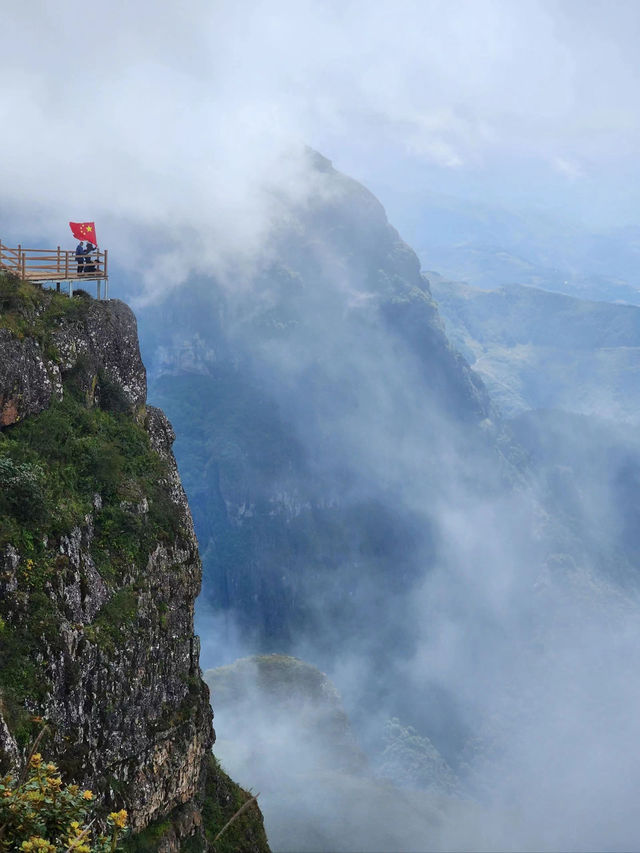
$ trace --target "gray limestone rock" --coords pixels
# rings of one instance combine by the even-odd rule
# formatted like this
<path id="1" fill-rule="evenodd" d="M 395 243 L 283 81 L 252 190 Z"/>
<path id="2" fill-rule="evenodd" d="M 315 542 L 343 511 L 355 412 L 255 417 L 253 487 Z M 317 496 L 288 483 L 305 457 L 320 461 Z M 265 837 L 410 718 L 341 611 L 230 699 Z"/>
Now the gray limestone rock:
<path id="1" fill-rule="evenodd" d="M 21 338 L 8 328 L 0 328 L 0 428 L 8 426 L 27 416 L 43 411 L 55 399 L 61 399 L 63 394 L 62 380 L 71 371 L 75 372 L 77 382 L 90 404 L 106 392 L 105 383 L 111 384 L 133 412 L 140 409 L 146 402 L 146 372 L 140 356 L 135 316 L 129 307 L 117 299 L 106 302 L 90 302 L 83 313 L 59 317 L 49 331 L 47 351 L 51 357 L 47 357 L 38 338 L 29 336 Z"/>
<path id="2" fill-rule="evenodd" d="M 30 338 L 20 340 L 9 330 L 0 328 L 0 428 L 16 422 L 26 416 L 41 411 L 49 405 L 52 399 L 61 396 L 60 372 L 58 367 L 46 359 L 36 341 Z"/>
<path id="3" fill-rule="evenodd" d="M 78 370 L 80 383 L 88 395 L 96 394 L 95 377 L 103 376 L 120 389 L 133 411 L 145 405 L 146 397 L 146 372 L 140 356 L 135 315 L 126 304 L 117 299 L 107 302 L 91 302 L 84 319 L 61 323 L 52 335 L 52 340 L 60 358 L 60 368 L 63 375 L 74 368 Z"/>
<path id="4" fill-rule="evenodd" d="M 11 734 L 2 713 L 0 713 L 0 773 L 5 773 L 18 767 L 20 763 L 20 754 L 17 743 Z"/>

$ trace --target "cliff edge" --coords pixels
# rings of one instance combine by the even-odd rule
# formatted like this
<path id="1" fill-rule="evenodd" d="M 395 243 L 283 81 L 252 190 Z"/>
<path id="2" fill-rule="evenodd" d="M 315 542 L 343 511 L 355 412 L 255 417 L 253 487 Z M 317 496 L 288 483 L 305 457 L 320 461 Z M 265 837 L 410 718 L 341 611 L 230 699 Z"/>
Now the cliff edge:
<path id="1" fill-rule="evenodd" d="M 146 406 L 146 373 L 140 357 L 135 316 L 120 301 L 96 302 L 82 293 L 71 299 L 0 275 L 0 771 L 19 765 L 44 722 L 48 728 L 42 751 L 59 765 L 65 778 L 96 791 L 105 810 L 127 808 L 133 833 L 129 849 L 166 851 L 222 849 L 268 851 L 260 813 L 254 804 L 213 849 L 211 840 L 248 796 L 223 774 L 210 752 L 214 737 L 208 691 L 200 677 L 198 640 L 193 629 L 194 602 L 201 585 L 201 564 L 191 516 L 171 448 L 175 435 L 162 411 Z"/>

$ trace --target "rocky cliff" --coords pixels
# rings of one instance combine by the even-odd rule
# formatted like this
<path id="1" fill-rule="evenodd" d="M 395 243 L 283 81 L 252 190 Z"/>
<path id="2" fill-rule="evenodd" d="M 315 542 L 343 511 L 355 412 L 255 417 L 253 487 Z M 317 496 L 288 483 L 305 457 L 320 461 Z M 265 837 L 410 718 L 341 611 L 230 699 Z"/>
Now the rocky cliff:
<path id="1" fill-rule="evenodd" d="M 64 776 L 96 791 L 106 809 L 127 808 L 134 835 L 130 849 L 173 851 L 210 849 L 211 839 L 248 795 L 226 778 L 209 753 L 214 739 L 208 691 L 199 675 L 199 643 L 193 628 L 193 606 L 201 584 L 201 565 L 191 517 L 172 451 L 174 432 L 162 411 L 146 406 L 146 374 L 139 353 L 135 315 L 118 300 L 100 304 L 81 294 L 71 299 L 4 277 L 0 278 L 0 668 L 0 765 L 18 765 L 44 722 L 48 733 L 41 750 L 59 763 Z M 235 850 L 267 850 L 260 814 L 254 805 L 221 843 Z"/>

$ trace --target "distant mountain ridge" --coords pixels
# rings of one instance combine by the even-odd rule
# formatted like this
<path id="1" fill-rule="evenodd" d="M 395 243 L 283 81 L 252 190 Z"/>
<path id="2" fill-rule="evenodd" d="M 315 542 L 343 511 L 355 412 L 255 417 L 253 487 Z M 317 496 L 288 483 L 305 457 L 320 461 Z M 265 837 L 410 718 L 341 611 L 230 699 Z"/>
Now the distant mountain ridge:
<path id="1" fill-rule="evenodd" d="M 640 378 L 640 307 L 585 300 L 534 288 L 514 285 L 491 290 L 483 290 L 431 274 L 429 281 L 451 339 L 486 383 L 495 401 L 507 415 L 538 408 L 556 408 L 636 423 L 640 417 L 640 399 L 637 394 Z"/>
<path id="2" fill-rule="evenodd" d="M 534 211 L 514 211 L 461 199 L 426 193 L 412 203 L 412 219 L 407 223 L 411 241 L 425 270 L 436 270 L 448 280 L 464 281 L 473 286 L 488 290 L 503 285 L 521 284 L 593 300 L 640 304 L 640 228 L 632 226 L 597 231 L 562 219 L 553 215 Z"/>

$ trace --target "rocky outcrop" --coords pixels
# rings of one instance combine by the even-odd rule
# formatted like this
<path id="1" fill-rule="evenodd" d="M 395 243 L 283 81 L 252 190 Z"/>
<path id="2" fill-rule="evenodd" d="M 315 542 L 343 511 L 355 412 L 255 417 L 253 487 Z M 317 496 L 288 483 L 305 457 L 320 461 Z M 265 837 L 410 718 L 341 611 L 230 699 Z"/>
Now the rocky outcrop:
<path id="1" fill-rule="evenodd" d="M 98 303 L 76 296 L 75 310 L 58 315 L 51 311 L 46 299 L 35 309 L 26 313 L 34 336 L 19 337 L 7 328 L 0 328 L 0 426 L 7 426 L 47 408 L 53 399 L 62 399 L 63 378 L 73 369 L 85 393 L 93 400 L 99 393 L 100 382 L 114 384 L 133 411 L 146 402 L 146 372 L 140 357 L 135 316 L 129 307 L 118 300 Z"/>
<path id="2" fill-rule="evenodd" d="M 220 727 L 224 734 L 217 747 L 221 759 L 237 779 L 251 778 L 270 805 L 269 818 L 271 839 L 275 849 L 307 851 L 324 850 L 390 851 L 432 849 L 435 830 L 455 790 L 453 774 L 429 740 L 393 719 L 376 732 L 376 749 L 367 758 L 357 744 L 339 693 L 328 677 L 314 666 L 289 656 L 272 654 L 239 659 L 232 664 L 204 672 L 214 698 Z M 367 705 L 368 720 L 383 713 L 384 705 Z"/>
<path id="3" fill-rule="evenodd" d="M 33 339 L 19 340 L 9 330 L 0 328 L 0 363 L 2 367 L 0 374 L 0 426 L 7 426 L 30 414 L 34 414 L 46 408 L 54 396 L 60 397 L 62 386 L 59 369 L 44 357 L 41 350 Z"/>
<path id="4" fill-rule="evenodd" d="M 43 723 L 48 731 L 40 749 L 60 766 L 63 776 L 96 792 L 104 810 L 127 808 L 133 834 L 153 830 L 159 852 L 180 851 L 188 838 L 191 850 L 207 850 L 215 828 L 206 817 L 214 805 L 222 826 L 231 815 L 226 804 L 207 803 L 207 792 L 222 771 L 212 771 L 210 752 L 214 737 L 208 691 L 199 674 L 199 641 L 193 630 L 194 603 L 201 584 L 201 564 L 190 512 L 171 448 L 175 435 L 162 411 L 146 406 L 146 377 L 139 351 L 134 314 L 121 302 L 96 303 L 81 294 L 73 299 L 34 290 L 33 302 L 0 319 L 0 382 L 4 413 L 0 438 L 0 620 L 0 764 L 5 768 L 20 763 Z M 235 849 L 268 850 L 259 812 L 255 805 L 249 810 L 251 843 Z"/>
<path id="5" fill-rule="evenodd" d="M 59 355 L 60 370 L 63 375 L 80 363 L 87 374 L 94 377 L 103 375 L 118 388 L 133 409 L 144 406 L 147 392 L 146 372 L 140 356 L 136 318 L 130 308 L 122 301 L 96 302 L 90 300 L 85 314 L 77 321 L 63 324 L 52 332 L 52 342 Z"/>
<path id="6" fill-rule="evenodd" d="M 81 770 L 84 783 L 110 798 L 119 787 L 119 800 L 126 804 L 134 831 L 139 830 L 174 807 L 194 798 L 199 790 L 202 761 L 213 741 L 207 690 L 199 680 L 199 642 L 193 634 L 193 604 L 200 585 L 200 566 L 194 537 L 186 537 L 169 547 L 159 543 L 149 556 L 142 573 L 131 567 L 133 584 L 123 584 L 115 591 L 109 588 L 93 565 L 91 554 L 93 522 L 89 517 L 85 527 L 75 529 L 60 541 L 59 551 L 64 568 L 47 590 L 62 614 L 60 642 L 46 647 L 46 676 L 51 684 L 40 714 L 54 726 L 53 744 L 63 770 L 74 777 Z M 124 592 L 128 595 L 122 606 L 133 609 L 121 625 L 121 637 L 104 639 L 91 628 L 106 606 Z"/>

